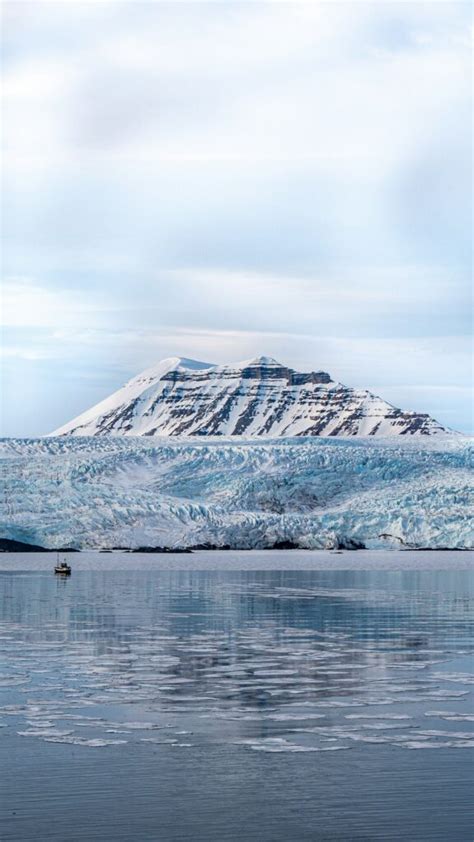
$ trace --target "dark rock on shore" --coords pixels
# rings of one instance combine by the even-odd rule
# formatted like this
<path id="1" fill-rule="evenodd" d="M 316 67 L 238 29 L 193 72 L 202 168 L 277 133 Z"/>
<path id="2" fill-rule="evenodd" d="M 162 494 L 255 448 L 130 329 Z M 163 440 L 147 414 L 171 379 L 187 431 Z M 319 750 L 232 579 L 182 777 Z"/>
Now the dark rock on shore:
<path id="1" fill-rule="evenodd" d="M 264 549 L 269 550 L 289 550 L 302 549 L 297 543 L 287 540 L 282 540 L 274 543 L 274 544 L 266 546 Z"/>
<path id="2" fill-rule="evenodd" d="M 0 552 L 47 552 L 47 548 L 38 545 L 30 544 L 19 541 L 4 538 L 0 538 Z"/>
<path id="3" fill-rule="evenodd" d="M 40 545 L 30 544 L 25 542 L 13 540 L 12 539 L 0 538 L 0 552 L 58 552 L 62 553 L 75 552 L 81 552 L 78 549 L 69 547 L 51 548 L 44 547 Z"/>
<path id="4" fill-rule="evenodd" d="M 190 553 L 193 551 L 189 548 L 180 548 L 158 547 L 144 546 L 142 547 L 134 548 L 129 551 L 135 553 L 171 553 L 173 554 L 178 553 Z"/>
<path id="5" fill-rule="evenodd" d="M 333 549 L 342 550 L 365 550 L 366 548 L 365 544 L 350 538 L 343 538 L 338 540 L 336 545 Z"/>
<path id="6" fill-rule="evenodd" d="M 474 547 L 449 547 L 445 546 L 441 547 L 416 547 L 412 546 L 410 547 L 406 547 L 406 550 L 401 551 L 412 551 L 435 552 L 441 551 L 444 552 L 448 551 L 451 552 L 474 552 Z"/>
<path id="7" fill-rule="evenodd" d="M 201 544 L 193 545 L 190 551 L 198 551 L 202 550 L 206 551 L 221 550 L 221 551 L 235 549 L 239 549 L 228 545 L 217 545 L 209 543 L 203 543 Z"/>

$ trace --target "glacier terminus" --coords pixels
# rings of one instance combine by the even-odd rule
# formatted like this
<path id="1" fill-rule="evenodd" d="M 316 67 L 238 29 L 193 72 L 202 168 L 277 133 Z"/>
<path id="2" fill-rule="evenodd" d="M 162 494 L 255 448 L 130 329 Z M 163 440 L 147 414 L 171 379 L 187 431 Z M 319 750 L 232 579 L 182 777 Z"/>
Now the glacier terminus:
<path id="1" fill-rule="evenodd" d="M 8 439 L 0 442 L 1 509 L 0 536 L 46 547 L 73 547 L 81 549 L 124 547 L 201 547 L 251 549 L 291 546 L 311 549 L 336 548 L 466 548 L 474 546 L 473 525 L 472 445 L 463 436 L 342 438 L 300 437 L 287 438 L 102 436 L 71 436 L 37 439 Z"/>

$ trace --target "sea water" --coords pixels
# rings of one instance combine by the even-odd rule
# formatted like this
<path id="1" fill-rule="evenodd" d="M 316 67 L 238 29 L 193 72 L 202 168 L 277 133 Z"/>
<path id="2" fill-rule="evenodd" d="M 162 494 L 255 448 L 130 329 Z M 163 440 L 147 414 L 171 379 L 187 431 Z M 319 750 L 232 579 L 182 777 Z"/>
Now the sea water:
<path id="1" fill-rule="evenodd" d="M 466 554 L 259 553 L 147 556 L 116 554 L 80 554 L 67 557 L 74 569 L 70 579 L 53 576 L 54 555 L 0 555 L 0 837 L 3 842 L 117 840 L 145 842 L 252 840 L 279 842 L 306 840 L 470 840 L 473 834 L 472 787 L 474 776 L 473 636 L 472 617 L 473 579 Z"/>

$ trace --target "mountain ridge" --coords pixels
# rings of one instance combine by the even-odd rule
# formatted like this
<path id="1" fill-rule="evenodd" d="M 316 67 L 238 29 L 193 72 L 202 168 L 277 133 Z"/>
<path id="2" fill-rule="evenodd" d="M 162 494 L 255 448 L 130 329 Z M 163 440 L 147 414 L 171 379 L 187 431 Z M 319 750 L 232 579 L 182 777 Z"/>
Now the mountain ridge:
<path id="1" fill-rule="evenodd" d="M 110 396 L 49 435 L 91 436 L 102 435 L 176 436 L 180 435 L 273 437 L 288 436 L 364 436 L 431 435 L 450 432 L 427 414 L 401 410 L 366 390 L 351 388 L 335 381 L 324 371 L 299 372 L 267 356 L 221 365 L 179 357 L 166 358 L 137 375 Z"/>

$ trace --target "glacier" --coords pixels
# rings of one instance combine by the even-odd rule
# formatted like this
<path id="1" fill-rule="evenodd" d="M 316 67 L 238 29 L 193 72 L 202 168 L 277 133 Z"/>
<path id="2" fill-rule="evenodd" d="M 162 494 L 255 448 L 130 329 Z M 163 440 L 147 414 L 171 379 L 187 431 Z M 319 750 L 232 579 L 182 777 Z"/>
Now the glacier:
<path id="1" fill-rule="evenodd" d="M 5 439 L 0 441 L 1 485 L 0 537 L 49 547 L 102 548 L 151 546 L 170 547 L 193 547 L 205 545 L 243 549 L 271 547 L 285 542 L 308 549 L 364 546 L 368 548 L 466 548 L 474 546 L 472 511 L 472 442 L 463 436 L 440 436 L 425 438 L 300 438 L 248 439 L 237 437 L 74 437 L 68 436 L 39 439 Z"/>

